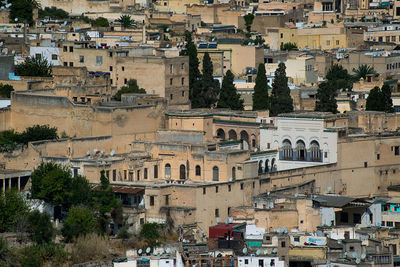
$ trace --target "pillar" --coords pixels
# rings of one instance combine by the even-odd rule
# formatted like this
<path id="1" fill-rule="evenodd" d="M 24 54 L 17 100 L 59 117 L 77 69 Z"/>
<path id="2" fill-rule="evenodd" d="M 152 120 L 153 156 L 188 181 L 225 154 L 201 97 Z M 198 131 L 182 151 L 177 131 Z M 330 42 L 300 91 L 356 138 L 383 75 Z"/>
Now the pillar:
<path id="1" fill-rule="evenodd" d="M 16 179 L 18 179 L 18 190 L 20 193 L 21 189 L 21 177 L 20 176 Z"/>

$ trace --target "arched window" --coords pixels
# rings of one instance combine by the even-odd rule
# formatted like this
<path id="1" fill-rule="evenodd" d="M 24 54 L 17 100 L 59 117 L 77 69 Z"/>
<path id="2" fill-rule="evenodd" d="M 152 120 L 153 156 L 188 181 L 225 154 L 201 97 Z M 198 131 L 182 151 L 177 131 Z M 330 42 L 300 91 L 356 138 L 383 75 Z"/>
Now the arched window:
<path id="1" fill-rule="evenodd" d="M 276 171 L 277 166 L 276 165 L 275 163 L 276 161 L 274 157 L 271 161 L 271 172 Z"/>
<path id="2" fill-rule="evenodd" d="M 232 167 L 232 179 L 235 180 L 236 178 L 236 168 L 234 167 Z"/>
<path id="3" fill-rule="evenodd" d="M 256 136 L 253 134 L 251 136 L 251 144 L 252 148 L 256 148 L 257 146 Z"/>
<path id="4" fill-rule="evenodd" d="M 171 176 L 171 167 L 169 163 L 168 162 L 165 166 L 165 178 L 170 178 Z"/>
<path id="5" fill-rule="evenodd" d="M 249 136 L 247 132 L 243 130 L 243 131 L 240 132 L 240 140 L 244 140 L 245 141 L 248 143 L 249 143 Z"/>
<path id="6" fill-rule="evenodd" d="M 305 145 L 303 141 L 299 140 L 298 142 L 297 140 L 296 146 L 297 156 L 297 160 L 301 161 L 305 161 L 306 159 L 306 152 Z"/>
<path id="7" fill-rule="evenodd" d="M 195 175 L 197 176 L 201 176 L 201 167 L 198 165 L 196 165 L 195 170 Z"/>
<path id="8" fill-rule="evenodd" d="M 237 139 L 237 133 L 233 130 L 229 130 L 228 135 L 229 140 L 231 140 L 236 141 Z"/>
<path id="9" fill-rule="evenodd" d="M 180 179 L 186 179 L 186 170 L 185 165 L 181 164 L 180 167 Z"/>
<path id="10" fill-rule="evenodd" d="M 282 148 L 282 156 L 284 160 L 292 160 L 293 158 L 293 154 L 292 145 L 290 141 L 286 139 L 283 141 Z M 272 166 L 271 164 L 271 168 L 272 170 Z"/>
<path id="11" fill-rule="evenodd" d="M 321 161 L 321 152 L 320 147 L 318 142 L 314 140 L 314 141 L 311 142 L 310 147 L 310 160 L 313 161 L 317 162 Z"/>
<path id="12" fill-rule="evenodd" d="M 219 181 L 219 168 L 216 166 L 214 166 L 213 169 L 213 181 Z"/>
<path id="13" fill-rule="evenodd" d="M 266 159 L 265 162 L 265 166 L 264 171 L 265 173 L 269 172 L 269 159 Z"/>
<path id="14" fill-rule="evenodd" d="M 262 168 L 263 162 L 261 161 L 259 161 L 258 172 L 258 174 L 262 174 L 263 172 L 263 166 Z"/>
<path id="15" fill-rule="evenodd" d="M 217 130 L 216 134 L 217 138 L 219 138 L 221 140 L 225 140 L 225 132 L 224 130 L 220 128 L 220 129 Z"/>

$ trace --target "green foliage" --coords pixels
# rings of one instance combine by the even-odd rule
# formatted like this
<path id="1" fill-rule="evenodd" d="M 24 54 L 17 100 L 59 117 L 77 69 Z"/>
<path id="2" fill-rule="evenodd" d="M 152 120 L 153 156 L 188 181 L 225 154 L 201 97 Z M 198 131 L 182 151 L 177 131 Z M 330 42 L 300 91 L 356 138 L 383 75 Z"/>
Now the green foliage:
<path id="1" fill-rule="evenodd" d="M 24 132 L 20 134 L 19 139 L 19 143 L 27 144 L 30 142 L 44 140 L 51 140 L 58 139 L 57 131 L 57 127 L 51 127 L 48 125 L 34 125 L 34 126 L 26 128 Z"/>
<path id="2" fill-rule="evenodd" d="M 131 235 L 128 230 L 128 227 L 126 226 L 121 226 L 123 227 L 119 228 L 117 235 L 118 238 L 123 239 L 128 239 Z"/>
<path id="3" fill-rule="evenodd" d="M 222 84 L 220 95 L 220 97 L 218 101 L 217 108 L 228 108 L 234 110 L 243 110 L 243 99 L 241 99 L 233 82 L 234 82 L 234 76 L 233 74 L 229 69 L 223 79 Z"/>
<path id="4" fill-rule="evenodd" d="M 145 89 L 139 87 L 137 83 L 137 80 L 133 79 L 130 79 L 128 82 L 128 86 L 124 86 L 116 93 L 114 97 L 117 101 L 121 101 L 121 95 L 124 94 L 131 93 L 142 94 L 146 94 L 146 93 Z"/>
<path id="5" fill-rule="evenodd" d="M 196 95 L 192 100 L 192 108 L 209 108 L 213 106 L 216 102 L 218 98 L 219 91 L 219 87 L 218 83 L 214 80 L 213 75 L 213 64 L 210 57 L 208 53 L 206 52 L 203 57 L 202 74 L 200 77 L 200 80 L 197 80 L 194 87 L 196 91 Z"/>
<path id="6" fill-rule="evenodd" d="M 13 0 L 10 9 L 10 21 L 11 23 L 15 23 L 16 18 L 18 23 L 23 23 L 25 22 L 29 24 L 32 24 L 33 20 L 33 9 L 39 6 L 39 4 L 34 0 Z M 0 5 L 4 6 L 6 2 Z"/>
<path id="7" fill-rule="evenodd" d="M 281 44 L 280 49 L 283 51 L 288 51 L 297 50 L 298 48 L 296 43 L 295 43 L 287 42 L 289 43 Z"/>
<path id="8" fill-rule="evenodd" d="M 46 163 L 42 163 L 33 171 L 31 178 L 31 192 L 32 198 L 40 199 L 53 205 L 60 206 L 67 209 L 73 205 L 87 204 L 91 201 L 90 196 L 90 189 L 88 181 L 83 177 L 79 177 L 73 178 L 71 172 L 67 167 L 50 162 Z"/>
<path id="9" fill-rule="evenodd" d="M 200 94 L 202 90 L 201 86 L 198 81 L 200 80 L 199 61 L 197 55 L 197 49 L 195 44 L 193 43 L 191 34 L 189 31 L 185 31 L 185 36 L 186 44 L 185 49 L 183 49 L 180 53 L 181 56 L 188 56 L 189 58 L 189 97 L 192 102 L 192 107 L 193 105 L 193 101 L 196 101 L 196 99 Z"/>
<path id="10" fill-rule="evenodd" d="M 160 241 L 161 236 L 162 238 L 161 232 L 164 226 L 163 224 L 153 223 L 145 223 L 144 225 L 143 223 L 141 230 L 139 234 L 139 238 L 144 241 L 150 246 L 153 247 L 158 245 Z"/>
<path id="11" fill-rule="evenodd" d="M 348 90 L 352 88 L 352 78 L 350 74 L 342 66 L 335 64 L 329 70 L 326 76 L 326 81 L 319 84 L 319 86 L 316 97 L 317 99 L 316 104 L 315 111 L 337 113 L 337 103 L 335 98 L 340 90 Z"/>
<path id="12" fill-rule="evenodd" d="M 277 70 L 275 72 L 275 77 L 274 81 L 272 85 L 272 90 L 270 102 L 270 115 L 275 116 L 282 113 L 289 113 L 293 111 L 293 100 L 290 94 L 290 90 L 288 86 L 288 79 L 286 75 L 286 67 L 284 63 L 279 63 Z"/>
<path id="13" fill-rule="evenodd" d="M 40 267 L 45 265 L 50 262 L 51 266 L 63 266 L 67 259 L 68 255 L 64 250 L 64 246 L 59 244 L 50 243 L 48 244 L 34 245 L 28 246 L 23 249 L 21 254 L 20 265 L 26 267 Z"/>
<path id="14" fill-rule="evenodd" d="M 361 78 L 366 79 L 366 76 L 371 74 L 376 75 L 377 75 L 377 73 L 373 67 L 365 64 L 361 64 L 357 69 L 353 68 L 353 72 L 355 73 L 353 76 L 353 78 L 355 81 L 359 81 Z"/>
<path id="15" fill-rule="evenodd" d="M 14 254 L 12 248 L 11 250 L 6 239 L 2 237 L 0 237 L 0 266 L 15 266 L 17 260 L 15 255 Z"/>
<path id="16" fill-rule="evenodd" d="M 103 17 L 99 17 L 94 20 L 91 20 L 90 22 L 93 27 L 109 27 L 109 23 L 107 19 Z"/>
<path id="17" fill-rule="evenodd" d="M 247 32 L 251 32 L 251 27 L 253 23 L 254 19 L 254 15 L 252 14 L 248 14 L 244 16 L 244 19 Z"/>
<path id="18" fill-rule="evenodd" d="M 55 235 L 55 229 L 54 229 L 52 224 L 50 215 L 47 213 L 43 213 L 37 210 L 34 210 L 29 214 L 28 219 L 28 232 L 30 233 L 30 237 L 32 241 L 36 242 L 38 244 L 51 243 Z"/>
<path id="19" fill-rule="evenodd" d="M 130 28 L 132 27 L 136 28 L 136 25 L 134 20 L 132 20 L 131 16 L 127 15 L 121 15 L 121 16 L 117 21 L 121 23 L 122 27 L 126 28 Z"/>
<path id="20" fill-rule="evenodd" d="M 326 112 L 337 113 L 337 103 L 336 98 L 337 94 L 337 90 L 330 80 L 319 84 L 316 96 L 317 100 L 316 102 L 315 111 Z"/>
<path id="21" fill-rule="evenodd" d="M 390 113 L 394 112 L 393 103 L 391 97 L 391 88 L 387 85 L 383 85 L 382 90 L 378 87 L 374 87 L 369 93 L 366 103 L 366 110 L 371 111 L 381 111 Z"/>
<path id="22" fill-rule="evenodd" d="M 4 85 L 0 83 L 0 95 L 1 97 L 5 97 L 10 98 L 11 96 L 11 92 L 15 90 L 14 89 L 12 85 L 6 84 Z"/>
<path id="23" fill-rule="evenodd" d="M 16 75 L 22 76 L 43 77 L 51 77 L 52 75 L 52 68 L 51 64 L 48 63 L 47 59 L 44 58 L 28 57 L 25 61 L 24 63 L 20 64 L 15 67 L 15 71 Z"/>
<path id="24" fill-rule="evenodd" d="M 44 19 L 42 18 L 60 19 L 68 19 L 69 17 L 69 13 L 62 9 L 57 8 L 53 6 L 54 7 L 46 7 L 43 9 L 39 9 L 38 16 L 39 14 L 39 18 Z"/>
<path id="25" fill-rule="evenodd" d="M 67 219 L 65 220 L 61 231 L 63 236 L 68 243 L 75 238 L 82 235 L 84 236 L 88 234 L 88 233 L 97 232 L 98 230 L 96 219 L 94 215 L 90 209 L 85 207 L 79 207 L 75 206 L 70 209 L 67 215 Z"/>
<path id="26" fill-rule="evenodd" d="M 0 195 L 0 232 L 14 231 L 17 224 L 21 220 L 28 215 L 29 211 L 28 205 L 27 205 L 26 201 L 21 194 L 13 190 L 8 190 Z"/>
<path id="27" fill-rule="evenodd" d="M 253 110 L 265 110 L 269 109 L 269 107 L 270 101 L 269 103 L 268 89 L 266 73 L 265 69 L 265 65 L 261 63 L 258 67 L 257 76 L 255 82 L 254 92 L 252 97 L 253 99 Z"/>

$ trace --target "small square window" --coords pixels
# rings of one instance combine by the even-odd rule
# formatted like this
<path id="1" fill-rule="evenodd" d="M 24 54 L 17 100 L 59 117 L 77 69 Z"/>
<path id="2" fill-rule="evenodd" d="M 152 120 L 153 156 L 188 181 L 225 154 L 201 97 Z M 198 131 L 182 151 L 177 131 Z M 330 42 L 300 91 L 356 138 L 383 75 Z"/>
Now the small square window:
<path id="1" fill-rule="evenodd" d="M 215 217 L 219 217 L 219 209 L 215 209 Z"/>
<path id="2" fill-rule="evenodd" d="M 52 60 L 57 60 L 58 59 L 58 55 L 56 54 L 52 54 Z"/>
<path id="3" fill-rule="evenodd" d="M 240 185 L 240 189 L 243 190 L 244 188 L 244 183 L 241 183 Z"/>
<path id="4" fill-rule="evenodd" d="M 109 66 L 109 71 L 113 71 L 113 67 L 111 66 Z"/>
<path id="5" fill-rule="evenodd" d="M 366 162 L 364 162 L 364 167 L 367 168 L 368 167 L 368 163 Z"/>
<path id="6" fill-rule="evenodd" d="M 84 63 L 84 56 L 81 55 L 79 58 L 79 62 L 82 63 Z"/>

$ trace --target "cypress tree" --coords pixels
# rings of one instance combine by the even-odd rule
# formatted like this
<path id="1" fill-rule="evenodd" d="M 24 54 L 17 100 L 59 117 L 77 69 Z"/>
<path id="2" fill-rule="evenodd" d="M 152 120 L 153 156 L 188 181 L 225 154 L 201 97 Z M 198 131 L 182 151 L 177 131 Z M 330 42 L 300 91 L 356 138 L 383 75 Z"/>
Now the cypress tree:
<path id="1" fill-rule="evenodd" d="M 272 90 L 270 102 L 271 103 L 270 108 L 270 115 L 275 116 L 281 113 L 288 113 L 293 111 L 293 100 L 290 94 L 290 90 L 288 86 L 288 79 L 286 75 L 286 67 L 284 63 L 279 63 L 277 70 L 275 72 L 275 77 L 274 81 L 272 85 Z"/>
<path id="2" fill-rule="evenodd" d="M 213 64 L 210 57 L 207 51 L 204 55 L 203 59 L 202 70 L 202 78 L 201 76 L 203 92 L 201 96 L 203 99 L 204 105 L 201 107 L 208 108 L 209 108 L 216 103 L 217 99 L 218 99 L 219 87 L 218 83 L 214 80 L 213 75 Z"/>
<path id="3" fill-rule="evenodd" d="M 257 75 L 255 82 L 254 92 L 252 97 L 253 99 L 253 110 L 267 110 L 269 107 L 269 102 L 268 91 L 266 73 L 264 64 L 259 64 L 258 68 Z"/>
<path id="4" fill-rule="evenodd" d="M 317 93 L 316 97 L 317 99 L 315 109 L 315 111 L 337 113 L 337 100 L 336 102 L 337 91 L 334 85 L 330 81 L 326 81 L 319 84 Z"/>
<path id="5" fill-rule="evenodd" d="M 392 113 L 394 112 L 393 103 L 391 96 L 391 87 L 385 84 L 382 87 L 381 91 L 383 96 L 385 108 L 385 112 Z"/>
<path id="6" fill-rule="evenodd" d="M 233 82 L 234 81 L 234 77 L 233 73 L 229 70 L 228 70 L 222 81 L 222 86 L 220 94 L 220 97 L 218 101 L 217 108 L 228 108 L 234 110 L 243 110 L 243 99 L 240 99 L 240 95 L 237 92 L 237 90 Z"/>
<path id="7" fill-rule="evenodd" d="M 370 91 L 366 101 L 366 110 L 371 111 L 385 111 L 385 98 L 381 91 L 379 87 L 376 86 Z"/>

